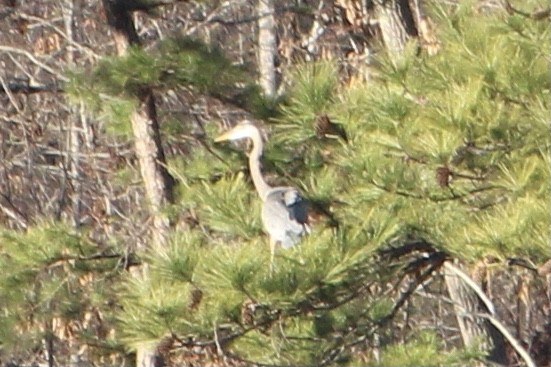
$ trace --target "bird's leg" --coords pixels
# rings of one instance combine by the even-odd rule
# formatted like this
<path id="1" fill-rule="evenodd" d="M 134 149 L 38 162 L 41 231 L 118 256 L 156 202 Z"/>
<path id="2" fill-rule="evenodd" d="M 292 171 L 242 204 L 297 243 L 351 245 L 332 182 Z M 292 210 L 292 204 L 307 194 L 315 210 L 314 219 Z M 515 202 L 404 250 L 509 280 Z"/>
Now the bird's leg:
<path id="1" fill-rule="evenodd" d="M 275 253 L 276 245 L 276 241 L 272 238 L 270 238 L 270 252 L 271 250 L 270 259 L 270 277 L 273 273 L 274 267 Z"/>

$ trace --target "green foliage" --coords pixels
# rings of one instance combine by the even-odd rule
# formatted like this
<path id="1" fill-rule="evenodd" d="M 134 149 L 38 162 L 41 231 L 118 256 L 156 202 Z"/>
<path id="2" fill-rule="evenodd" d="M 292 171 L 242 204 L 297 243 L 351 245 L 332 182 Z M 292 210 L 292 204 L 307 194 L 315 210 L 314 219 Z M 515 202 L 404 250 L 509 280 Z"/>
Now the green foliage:
<path id="1" fill-rule="evenodd" d="M 257 237 L 260 232 L 259 214 L 260 210 L 250 210 L 256 206 L 257 201 L 252 202 L 251 192 L 247 190 L 247 186 L 241 175 L 231 180 L 222 179 L 213 185 L 208 185 L 203 182 L 203 190 L 197 193 L 198 204 L 199 209 L 198 214 L 202 219 L 202 221 L 212 229 L 219 232 L 237 235 L 243 238 L 250 238 Z"/>
<path id="2" fill-rule="evenodd" d="M 476 358 L 482 358 L 484 355 L 476 351 L 464 351 L 454 350 L 450 352 L 443 350 L 442 344 L 433 332 L 420 332 L 414 339 L 404 344 L 389 346 L 382 352 L 383 357 L 380 363 L 381 366 L 395 367 L 403 366 L 474 366 L 480 363 Z"/>
<path id="3" fill-rule="evenodd" d="M 161 74 L 159 81 L 161 85 L 171 88 L 182 85 L 189 85 L 198 88 L 200 92 L 207 93 L 216 93 L 222 95 L 229 90 L 235 88 L 235 83 L 243 81 L 244 74 L 238 69 L 232 66 L 229 60 L 226 59 L 219 49 L 208 46 L 196 40 L 185 38 L 170 38 L 160 44 L 159 51 L 159 59 L 155 58 L 156 64 L 155 69 L 159 70 Z"/>
<path id="4" fill-rule="evenodd" d="M 326 63 L 304 64 L 299 66 L 292 73 L 290 78 L 293 82 L 290 88 L 288 101 L 281 106 L 283 116 L 278 121 L 278 126 L 272 139 L 279 144 L 299 144 L 315 137 L 314 123 L 318 114 L 324 113 L 331 104 L 335 96 L 338 84 L 338 70 L 331 62 Z"/>
<path id="5" fill-rule="evenodd" d="M 244 71 L 232 65 L 223 55 L 220 50 L 190 38 L 167 38 L 153 52 L 135 47 L 130 48 L 125 56 L 107 58 L 101 61 L 91 70 L 72 73 L 67 91 L 74 100 L 85 102 L 89 109 L 109 122 L 108 129 L 115 134 L 130 137 L 130 116 L 137 106 L 145 88 L 164 90 L 179 87 L 191 87 L 199 93 L 207 94 L 242 106 L 253 112 L 264 116 L 273 114 L 275 101 L 267 101 L 260 95 L 260 89 L 248 82 L 248 77 Z"/>
<path id="6" fill-rule="evenodd" d="M 122 347 L 112 340 L 106 340 L 99 335 L 90 332 L 94 327 L 110 328 L 113 310 L 111 305 L 116 297 L 109 290 L 118 275 L 119 259 L 111 254 L 113 249 L 100 247 L 86 239 L 84 235 L 77 234 L 65 226 L 57 224 L 45 223 L 30 228 L 25 234 L 4 230 L 0 232 L 1 248 L 0 267 L 10 270 L 0 274 L 0 305 L 4 311 L 0 316 L 0 341 L 4 352 L 13 359 L 42 344 L 46 336 L 59 337 L 68 334 L 83 344 L 88 344 L 101 353 L 107 354 Z M 103 314 L 103 321 L 100 325 L 94 323 L 90 316 L 97 312 Z"/>
<path id="7" fill-rule="evenodd" d="M 196 340 L 212 340 L 215 331 L 231 352 L 251 361 L 270 364 L 309 365 L 325 360 L 354 364 L 356 357 L 344 346 L 356 343 L 359 338 L 370 338 L 375 329 L 384 334 L 397 300 L 384 292 L 361 292 L 367 284 L 389 284 L 407 264 L 387 266 L 376 255 L 386 247 L 403 243 L 406 238 L 424 238 L 448 254 L 468 262 L 486 258 L 526 257 L 538 264 L 548 259 L 549 197 L 549 84 L 545 51 L 548 47 L 549 24 L 502 14 L 474 15 L 467 6 L 454 10 L 435 8 L 443 50 L 436 56 L 418 55 L 411 50 L 398 62 L 382 59 L 378 79 L 346 86 L 339 85 L 336 68 L 330 64 L 301 66 L 294 76 L 291 91 L 277 120 L 265 156 L 265 172 L 280 175 L 280 183 L 299 186 L 308 198 L 327 206 L 339 224 L 338 229 L 316 227 L 312 235 L 302 240 L 299 247 L 277 252 L 273 272 L 269 271 L 268 240 L 260 232 L 258 200 L 250 182 L 240 173 L 247 170 L 244 155 L 229 148 L 220 148 L 221 160 L 209 151 L 198 151 L 173 165 L 181 182 L 181 210 L 191 212 L 197 225 L 191 228 L 191 238 L 174 238 L 174 245 L 193 252 L 170 255 L 184 259 L 164 266 L 153 265 L 154 279 L 143 291 L 136 287 L 136 301 L 163 289 L 163 297 L 175 297 L 164 306 L 133 304 L 124 327 L 134 340 L 174 333 Z M 467 365 L 482 356 L 477 351 L 445 349 L 435 334 L 423 333 L 405 345 L 384 347 L 382 365 Z M 316 119 L 323 113 L 346 128 L 350 142 L 329 141 L 315 135 Z M 160 320 L 147 328 L 153 335 L 135 329 L 142 319 Z M 201 290 L 202 300 L 192 308 L 193 291 Z M 161 255 L 153 253 L 150 262 L 158 265 Z M 160 319 L 169 313 L 170 326 Z M 230 343 L 223 335 L 233 335 Z"/>
<path id="8" fill-rule="evenodd" d="M 178 210 L 192 210 L 200 223 L 210 230 L 226 234 L 231 237 L 239 236 L 243 238 L 249 238 L 257 237 L 260 233 L 260 210 L 255 192 L 251 192 L 242 174 L 232 178 L 222 178 L 215 183 L 211 183 L 209 173 L 213 174 L 213 168 L 216 168 L 216 163 L 209 167 L 204 165 L 200 159 L 207 156 L 201 154 L 197 158 L 186 162 L 181 169 L 187 170 L 187 180 L 175 170 L 176 176 L 182 178 L 179 190 L 182 207 Z M 221 169 L 226 166 L 221 164 L 217 167 Z"/>
<path id="9" fill-rule="evenodd" d="M 549 23 L 509 14 L 475 14 L 469 4 L 453 8 L 435 5 L 433 10 L 443 48 L 437 56 L 418 55 L 412 47 L 398 62 L 381 57 L 377 79 L 340 86 L 336 66 L 329 63 L 301 66 L 292 77 L 293 85 L 277 120 L 265 156 L 265 172 L 279 175 L 281 184 L 299 186 L 312 201 L 323 206 L 338 223 L 338 228 L 315 227 L 313 233 L 293 249 L 277 252 L 273 272 L 269 268 L 268 239 L 261 234 L 260 203 L 250 181 L 245 178 L 246 156 L 232 147 L 196 149 L 188 156 L 169 162 L 173 175 L 179 179 L 179 199 L 171 211 L 186 218 L 186 231 L 174 233 L 170 247 L 141 254 L 151 270 L 147 279 L 128 277 L 121 292 L 126 294 L 119 320 L 127 344 L 159 340 L 169 335 L 210 346 L 221 343 L 230 353 L 257 363 L 299 365 L 359 363 L 352 350 L 362 343 L 369 344 L 375 332 L 386 335 L 399 298 L 385 290 L 410 263 L 388 265 L 380 256 L 382 249 L 403 244 L 407 239 L 425 239 L 447 254 L 468 263 L 487 258 L 502 260 L 512 257 L 527 258 L 538 265 L 548 259 L 550 182 L 549 85 L 547 54 L 549 47 Z M 158 49 L 167 56 L 160 61 L 134 49 L 127 62 L 154 68 L 143 73 L 117 75 L 120 66 L 107 68 L 92 86 L 108 81 L 108 90 L 119 98 L 132 97 L 141 86 L 190 85 L 205 93 L 216 93 L 238 82 L 241 74 L 221 73 L 228 68 L 218 53 L 202 45 L 185 41 L 169 41 Z M 388 332 L 389 343 L 383 350 L 382 365 L 467 365 L 481 356 L 477 351 L 446 349 L 435 334 L 408 335 L 408 344 L 396 346 Z M 345 127 L 350 141 L 329 140 L 316 136 L 315 126 L 321 114 Z M 32 269 L 9 281 L 19 282 L 36 276 Z"/>
<path id="10" fill-rule="evenodd" d="M 373 266 L 372 251 L 390 239 L 380 232 L 371 236 L 349 241 L 333 236 L 329 230 L 318 232 L 303 240 L 299 247 L 277 253 L 273 273 L 269 269 L 269 253 L 266 239 L 257 235 L 251 236 L 239 231 L 239 218 L 233 218 L 235 228 L 219 227 L 219 221 L 200 213 L 214 213 L 213 207 L 223 214 L 225 205 L 236 208 L 243 204 L 238 201 L 225 199 L 223 193 L 233 192 L 228 198 L 246 199 L 237 193 L 246 190 L 241 174 L 230 180 L 221 179 L 207 190 L 199 183 L 186 189 L 194 197 L 201 227 L 194 230 L 175 233 L 168 249 L 156 249 L 142 257 L 150 264 L 148 280 L 129 277 L 125 288 L 124 313 L 120 315 L 121 328 L 129 345 L 157 340 L 173 333 L 184 339 L 201 340 L 211 338 L 214 329 L 221 335 L 242 334 L 229 348 L 236 353 L 268 363 L 286 361 L 291 364 L 317 361 L 330 346 L 334 330 L 346 330 L 349 321 L 366 310 L 365 300 L 333 310 L 333 305 L 350 296 L 371 274 L 369 270 L 357 275 L 358 266 Z M 254 324 L 263 325 L 260 332 L 248 328 L 244 313 L 249 305 L 253 308 L 251 317 Z M 383 316 L 389 313 L 388 308 L 378 307 Z M 219 185 L 221 197 L 209 190 L 218 190 Z M 209 201 L 201 195 L 214 195 Z M 250 349 L 251 345 L 257 345 L 256 349 Z"/>
<path id="11" fill-rule="evenodd" d="M 428 239 L 460 258 L 474 260 L 484 256 L 494 256 L 501 259 L 513 256 L 528 256 L 539 262 L 548 257 L 548 235 L 541 231 L 550 223 L 549 212 L 541 209 L 549 202 L 549 122 L 541 117 L 548 115 L 549 80 L 546 53 L 549 48 L 549 24 L 522 18 L 523 37 L 509 27 L 511 22 L 522 22 L 517 16 L 475 16 L 464 7 L 450 17 L 442 7 L 440 13 L 441 31 L 445 47 L 437 57 L 420 57 L 409 55 L 397 64 L 386 61 L 380 83 L 359 84 L 342 91 L 339 103 L 334 108 L 341 113 L 340 119 L 351 135 L 351 144 L 339 152 L 332 163 L 336 167 L 332 177 L 347 177 L 339 186 L 353 189 L 341 194 L 340 199 L 356 205 L 350 212 L 363 213 L 368 210 L 396 218 L 404 228 L 420 228 Z"/>

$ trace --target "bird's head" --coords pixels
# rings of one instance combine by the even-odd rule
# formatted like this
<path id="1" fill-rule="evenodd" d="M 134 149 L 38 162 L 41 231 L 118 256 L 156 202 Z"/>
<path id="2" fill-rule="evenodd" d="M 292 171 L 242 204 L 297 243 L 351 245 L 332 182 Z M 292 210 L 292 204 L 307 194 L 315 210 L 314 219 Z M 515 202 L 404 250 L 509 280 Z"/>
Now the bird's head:
<path id="1" fill-rule="evenodd" d="M 246 121 L 241 122 L 233 127 L 232 129 L 217 137 L 214 141 L 218 142 L 230 140 L 238 140 L 246 138 L 250 138 L 253 139 L 260 136 L 258 129 L 250 121 L 244 120 Z"/>

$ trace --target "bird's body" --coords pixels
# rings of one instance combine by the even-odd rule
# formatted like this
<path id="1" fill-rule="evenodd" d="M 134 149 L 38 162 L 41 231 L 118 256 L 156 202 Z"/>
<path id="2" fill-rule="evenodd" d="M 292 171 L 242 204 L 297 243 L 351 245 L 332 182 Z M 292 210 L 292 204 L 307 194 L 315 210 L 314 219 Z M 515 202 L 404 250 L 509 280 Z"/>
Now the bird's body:
<path id="1" fill-rule="evenodd" d="M 242 122 L 229 131 L 219 137 L 214 141 L 235 140 L 247 138 L 252 140 L 253 147 L 249 155 L 249 166 L 252 179 L 256 189 L 263 203 L 262 208 L 262 221 L 264 229 L 270 237 L 270 241 L 272 257 L 272 263 L 276 245 L 280 245 L 284 248 L 289 248 L 295 245 L 301 237 L 309 233 L 308 220 L 308 208 L 298 190 L 292 187 L 272 187 L 266 183 L 262 175 L 260 167 L 260 159 L 262 155 L 263 144 L 259 130 L 249 122 Z"/>
<path id="2" fill-rule="evenodd" d="M 262 220 L 265 230 L 269 235 L 272 241 L 278 243 L 284 248 L 289 248 L 296 244 L 300 238 L 309 232 L 308 224 L 308 214 L 307 207 L 302 198 L 297 190 L 291 187 L 274 187 L 268 194 L 262 208 Z"/>

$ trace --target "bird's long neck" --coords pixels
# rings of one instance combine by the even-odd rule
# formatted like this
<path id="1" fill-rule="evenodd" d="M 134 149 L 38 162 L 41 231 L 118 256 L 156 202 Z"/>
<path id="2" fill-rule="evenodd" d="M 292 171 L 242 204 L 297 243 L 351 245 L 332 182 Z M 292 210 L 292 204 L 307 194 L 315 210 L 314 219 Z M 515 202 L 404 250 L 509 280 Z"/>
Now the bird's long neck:
<path id="1" fill-rule="evenodd" d="M 249 155 L 249 163 L 250 173 L 255 187 L 263 202 L 265 200 L 269 192 L 272 187 L 266 183 L 262 175 L 260 165 L 260 160 L 262 155 L 263 147 L 263 143 L 259 132 L 258 132 L 252 136 L 253 147 Z"/>

